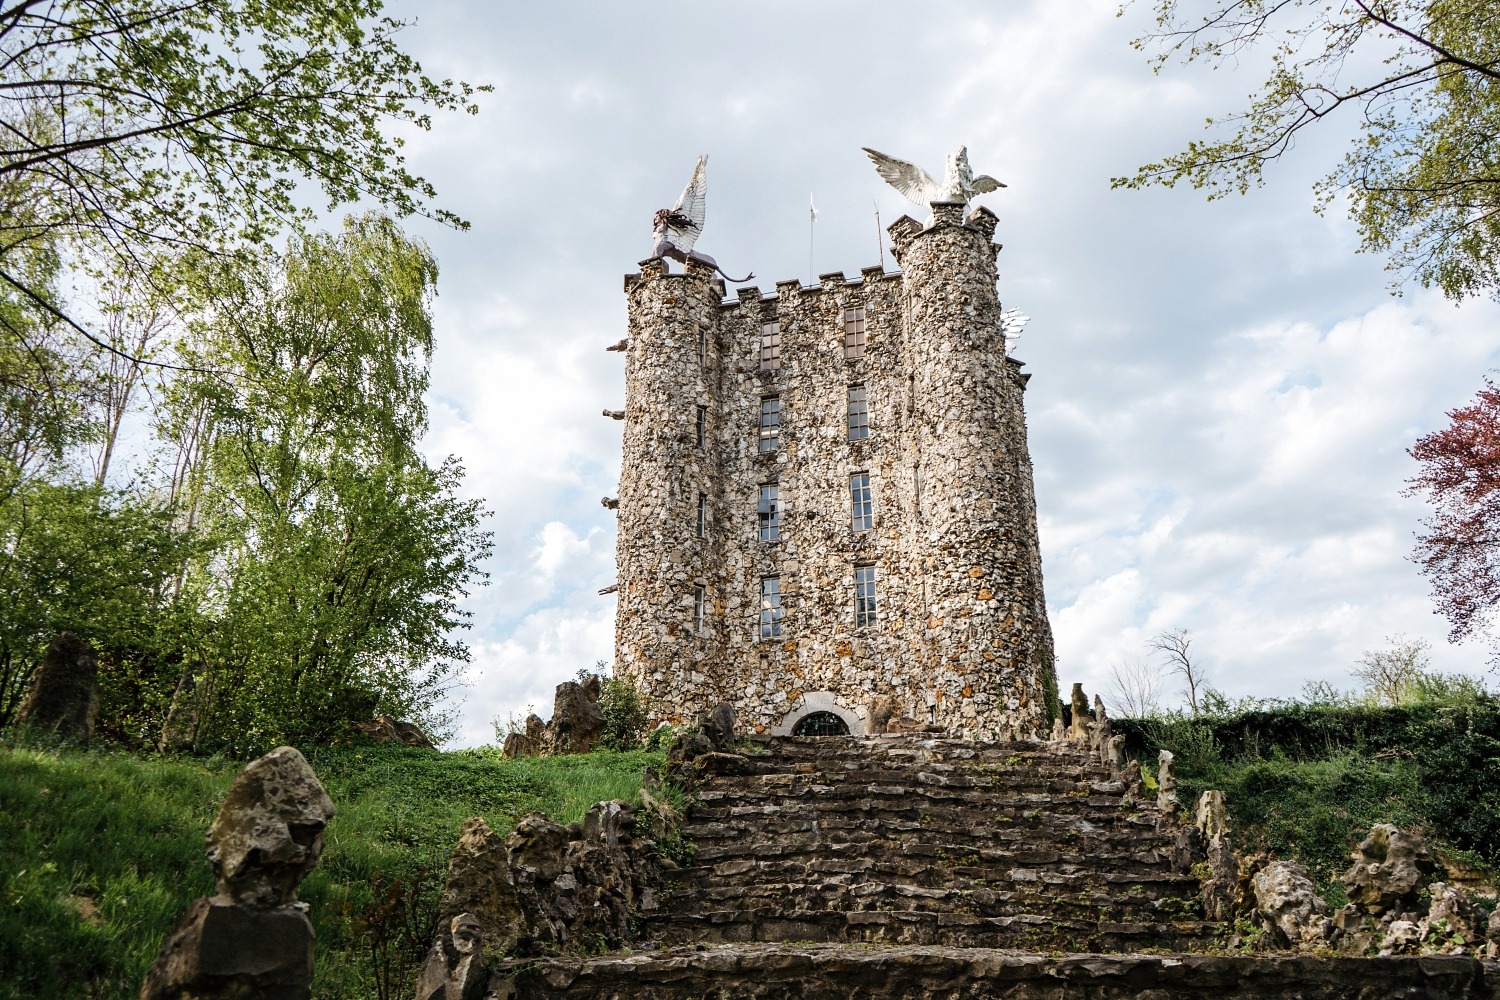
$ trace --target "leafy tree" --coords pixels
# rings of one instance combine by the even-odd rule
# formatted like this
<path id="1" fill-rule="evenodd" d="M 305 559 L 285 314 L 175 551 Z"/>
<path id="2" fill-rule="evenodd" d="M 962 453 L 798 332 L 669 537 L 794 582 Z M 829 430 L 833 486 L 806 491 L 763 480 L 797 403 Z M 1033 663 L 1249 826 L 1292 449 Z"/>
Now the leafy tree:
<path id="1" fill-rule="evenodd" d="M 98 648 L 109 695 L 158 666 L 152 651 L 160 647 L 161 633 L 169 629 L 170 582 L 192 540 L 172 530 L 167 514 L 89 485 L 57 485 L 41 482 L 25 485 L 0 512 L 0 604 L 6 611 L 0 618 L 0 728 L 10 722 L 49 641 L 62 631 L 73 631 Z"/>
<path id="2" fill-rule="evenodd" d="M 1320 211 L 1345 192 L 1365 250 L 1388 255 L 1390 269 L 1409 273 L 1453 299 L 1484 293 L 1500 298 L 1500 56 L 1500 18 L 1487 0 L 1201 0 L 1197 3 L 1151 0 L 1157 31 L 1135 43 L 1156 48 L 1156 68 L 1174 60 L 1233 66 L 1258 49 L 1270 58 L 1269 76 L 1244 111 L 1208 123 L 1214 135 L 1113 182 L 1116 187 L 1172 186 L 1186 181 L 1215 199 L 1260 185 L 1266 166 L 1290 150 L 1304 130 L 1341 114 L 1359 128 L 1343 161 L 1319 184 Z"/>
<path id="3" fill-rule="evenodd" d="M 1414 557 L 1431 584 L 1438 611 L 1446 617 L 1450 625 L 1449 640 L 1454 642 L 1489 633 L 1500 598 L 1500 387 L 1488 379 L 1473 403 L 1449 412 L 1450 425 L 1420 438 L 1408 451 L 1422 466 L 1418 474 L 1408 481 L 1407 495 L 1422 494 L 1434 510 L 1426 524 L 1429 532 L 1419 536 Z"/>
<path id="4" fill-rule="evenodd" d="M 0 247 L 0 278 L 22 294 L 56 308 L 51 295 L 12 263 L 13 248 L 62 239 L 135 267 L 142 252 L 159 245 L 226 251 L 244 243 L 263 244 L 289 221 L 307 218 L 298 198 L 300 182 L 311 181 L 333 207 L 368 196 L 402 214 L 423 213 L 460 226 L 452 213 L 425 208 L 434 193 L 427 181 L 406 171 L 399 138 L 387 134 L 387 126 L 428 129 L 431 110 L 475 110 L 468 84 L 430 80 L 396 42 L 404 23 L 382 14 L 382 0 L 352 0 L 338 4 L 301 0 L 20 0 L 0 7 L 0 193 L 20 192 L 20 210 L 3 213 L 7 237 Z"/>
<path id="5" fill-rule="evenodd" d="M 437 268 L 426 246 L 407 240 L 389 219 L 368 215 L 347 220 L 342 234 L 299 237 L 281 259 L 265 258 L 261 271 L 213 274 L 209 288 L 217 307 L 197 330 L 191 357 L 198 373 L 173 380 L 174 434 L 192 428 L 173 473 L 182 512 L 213 542 L 213 554 L 190 567 L 183 586 L 213 613 L 212 622 L 186 651 L 186 684 L 196 745 L 249 752 L 276 741 L 325 741 L 377 711 L 421 719 L 430 731 L 443 725 L 433 708 L 468 651 L 451 633 L 467 624 L 458 602 L 484 575 L 476 566 L 490 548 L 480 502 L 457 498 L 462 469 L 451 459 L 433 469 L 415 447 L 427 423 L 424 402 L 432 335 L 429 305 Z M 215 378 L 210 371 L 233 371 L 236 378 Z"/>

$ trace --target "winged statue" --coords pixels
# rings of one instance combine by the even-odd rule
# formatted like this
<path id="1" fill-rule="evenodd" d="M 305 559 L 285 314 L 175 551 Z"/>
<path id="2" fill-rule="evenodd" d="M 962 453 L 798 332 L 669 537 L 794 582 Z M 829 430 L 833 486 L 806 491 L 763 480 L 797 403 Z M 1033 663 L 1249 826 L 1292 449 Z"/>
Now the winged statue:
<path id="1" fill-rule="evenodd" d="M 969 164 L 966 146 L 961 146 L 947 158 L 943 179 L 939 182 L 917 165 L 863 146 L 863 148 L 884 180 L 909 200 L 927 208 L 932 202 L 954 202 L 966 204 L 976 196 L 1004 188 L 1005 184 L 987 175 L 975 176 Z"/>
<path id="2" fill-rule="evenodd" d="M 683 263 L 692 260 L 712 266 L 726 281 L 734 283 L 749 281 L 754 278 L 753 272 L 740 280 L 727 275 L 710 256 L 696 252 L 693 248 L 702 230 L 706 217 L 706 169 L 707 155 L 700 155 L 691 177 L 673 208 L 656 210 L 653 220 L 653 245 L 652 258 L 669 258 Z"/>

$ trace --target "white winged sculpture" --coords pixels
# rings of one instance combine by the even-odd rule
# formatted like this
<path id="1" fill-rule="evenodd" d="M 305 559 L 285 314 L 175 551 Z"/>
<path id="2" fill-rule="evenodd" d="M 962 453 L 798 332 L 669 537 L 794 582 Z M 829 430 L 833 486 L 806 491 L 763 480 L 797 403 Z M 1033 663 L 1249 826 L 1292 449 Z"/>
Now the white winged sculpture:
<path id="1" fill-rule="evenodd" d="M 933 202 L 946 202 L 966 204 L 976 196 L 997 190 L 1007 185 L 987 175 L 975 176 L 969 164 L 966 147 L 962 146 L 947 158 L 944 175 L 940 183 L 916 164 L 867 148 L 863 147 L 883 179 L 909 200 L 925 208 Z"/>
<path id="2" fill-rule="evenodd" d="M 701 155 L 690 179 L 673 208 L 656 210 L 653 221 L 653 245 L 652 258 L 670 258 L 683 263 L 692 260 L 712 266 L 726 281 L 737 283 L 754 279 L 753 273 L 741 279 L 735 279 L 725 274 L 712 257 L 692 250 L 706 220 L 706 155 Z"/>

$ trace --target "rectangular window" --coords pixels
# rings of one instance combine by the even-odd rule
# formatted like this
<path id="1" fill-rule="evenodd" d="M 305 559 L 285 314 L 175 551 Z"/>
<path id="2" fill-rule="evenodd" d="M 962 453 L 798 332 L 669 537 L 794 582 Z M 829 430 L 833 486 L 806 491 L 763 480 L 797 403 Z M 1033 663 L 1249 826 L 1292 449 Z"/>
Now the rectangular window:
<path id="1" fill-rule="evenodd" d="M 781 328 L 779 322 L 770 322 L 762 325 L 761 329 L 760 350 L 760 369 L 769 371 L 780 370 Z"/>
<path id="2" fill-rule="evenodd" d="M 696 446 L 701 449 L 705 446 L 706 434 L 706 406 L 699 406 L 696 408 L 695 429 Z"/>
<path id="3" fill-rule="evenodd" d="M 847 417 L 848 440 L 853 441 L 862 440 L 869 437 L 869 413 L 866 387 L 862 385 L 848 387 Z"/>
<path id="4" fill-rule="evenodd" d="M 707 518 L 707 512 L 708 502 L 705 494 L 700 494 L 698 500 L 696 530 L 697 537 L 701 539 L 706 537 Z"/>
<path id="5" fill-rule="evenodd" d="M 698 329 L 698 358 L 700 367 L 706 367 L 707 357 L 707 332 L 705 328 Z"/>
<path id="6" fill-rule="evenodd" d="M 875 586 L 876 578 L 876 566 L 855 566 L 855 627 L 875 625 L 877 620 L 877 602 Z"/>
<path id="7" fill-rule="evenodd" d="M 694 593 L 694 629 L 696 634 L 703 635 L 706 622 L 706 588 L 702 585 L 696 585 Z"/>
<path id="8" fill-rule="evenodd" d="M 863 356 L 866 344 L 866 314 L 864 306 L 844 309 L 845 353 L 847 359 L 856 359 Z"/>
<path id="9" fill-rule="evenodd" d="M 759 486 L 759 492 L 757 513 L 759 537 L 760 542 L 779 542 L 779 484 L 769 484 Z"/>
<path id="10" fill-rule="evenodd" d="M 871 487 L 869 473 L 854 473 L 850 478 L 850 489 L 852 508 L 852 530 L 856 532 L 871 530 L 873 526 L 873 508 Z"/>
<path id="11" fill-rule="evenodd" d="M 759 638 L 763 641 L 781 638 L 782 632 L 782 609 L 779 577 L 762 577 L 759 622 Z"/>
<path id="12" fill-rule="evenodd" d="M 781 401 L 779 396 L 762 397 L 761 403 L 759 433 L 759 452 L 764 453 L 777 451 L 781 418 Z"/>

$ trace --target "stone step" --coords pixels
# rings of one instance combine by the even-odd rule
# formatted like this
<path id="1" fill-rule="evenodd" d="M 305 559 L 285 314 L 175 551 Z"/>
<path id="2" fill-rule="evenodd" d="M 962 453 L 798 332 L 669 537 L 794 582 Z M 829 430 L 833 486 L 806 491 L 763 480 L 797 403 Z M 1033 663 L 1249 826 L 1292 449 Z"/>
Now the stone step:
<path id="1" fill-rule="evenodd" d="M 1093 920 L 1060 920 L 1048 913 L 990 917 L 964 912 L 920 910 L 883 910 L 829 911 L 801 910 L 783 906 L 649 915 L 643 922 L 646 937 L 662 946 L 688 943 L 813 941 L 849 943 L 932 944 L 966 948 L 1003 948 L 1051 950 L 1065 947 L 1117 953 L 1142 948 L 1204 948 L 1223 929 L 1221 924 L 1190 920 L 1150 922 L 1117 922 Z"/>
<path id="2" fill-rule="evenodd" d="M 939 913 L 964 913 L 986 917 L 1014 917 L 1032 915 L 1053 920 L 1149 922 L 1203 919 L 1195 885 L 1189 888 L 1170 885 L 1140 886 L 1140 894 L 1111 893 L 1092 886 L 1059 887 L 1049 883 L 979 883 L 933 887 L 865 881 L 850 882 L 829 881 L 773 883 L 672 890 L 661 896 L 662 912 L 691 913 L 787 908 L 800 912 L 921 911 Z"/>
<path id="3" fill-rule="evenodd" d="M 910 839 L 918 834 L 928 837 L 962 837 L 999 845 L 1016 841 L 1070 847 L 1097 843 L 1160 842 L 1157 814 L 1105 809 L 1069 813 L 1030 808 L 1018 815 L 961 808 L 913 804 L 907 808 L 892 807 L 872 808 L 854 807 L 841 810 L 763 809 L 740 806 L 693 807 L 684 825 L 684 833 L 699 842 L 752 839 L 768 842 L 803 834 L 822 834 L 825 839 Z"/>
<path id="4" fill-rule="evenodd" d="M 700 1000 L 848 1000 L 926 1000 L 1000 997 L 1019 1000 L 1086 996 L 1092 1000 L 1133 1000 L 1147 996 L 1177 1000 L 1281 1000 L 1288 997 L 1328 1000 L 1410 997 L 1428 1000 L 1489 1000 L 1497 973 L 1475 959 L 1459 957 L 1326 958 L 1282 955 L 1040 954 L 922 945 L 714 944 L 643 953 L 589 957 L 561 956 L 496 963 L 497 978 L 516 1000 Z"/>
<path id="5" fill-rule="evenodd" d="M 1045 871 L 1068 876 L 1096 874 L 1103 878 L 1126 879 L 1130 876 L 1191 878 L 1171 873 L 1172 856 L 1156 845 L 1141 845 L 1133 850 L 1062 852 L 1054 849 L 1018 844 L 1009 849 L 976 846 L 973 842 L 916 841 L 905 843 L 858 841 L 793 844 L 783 842 L 765 843 L 726 841 L 712 847 L 698 846 L 689 875 L 680 872 L 681 877 L 754 878 L 767 873 L 889 871 L 915 871 L 983 877 L 1007 876 L 1011 870 Z"/>

